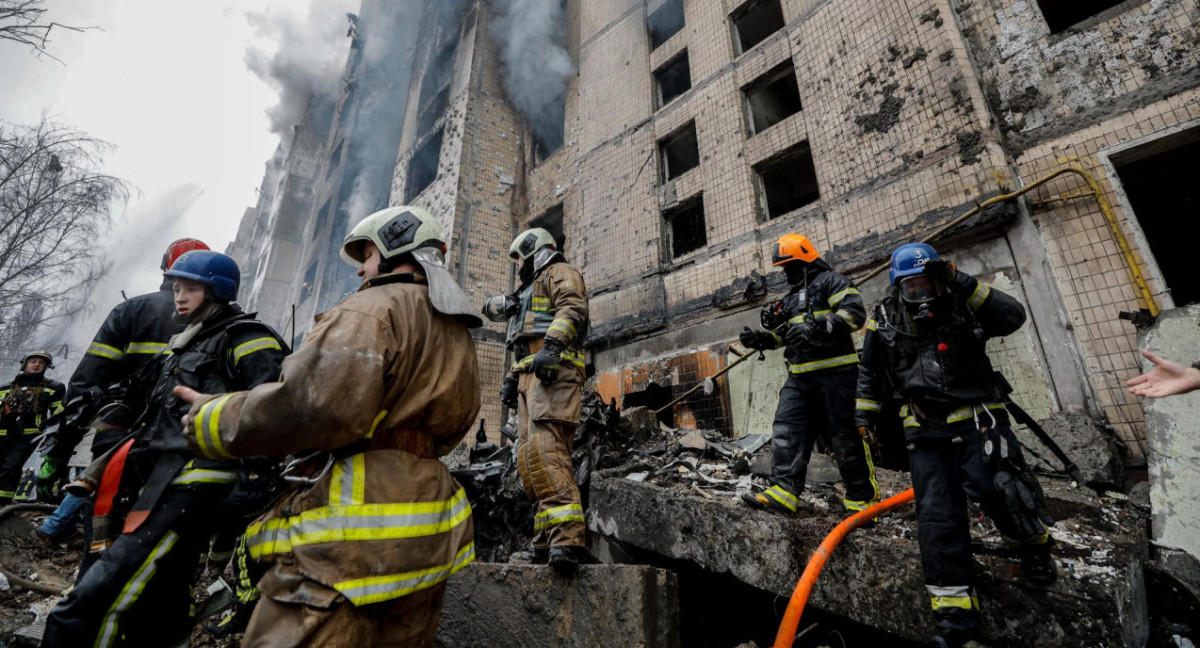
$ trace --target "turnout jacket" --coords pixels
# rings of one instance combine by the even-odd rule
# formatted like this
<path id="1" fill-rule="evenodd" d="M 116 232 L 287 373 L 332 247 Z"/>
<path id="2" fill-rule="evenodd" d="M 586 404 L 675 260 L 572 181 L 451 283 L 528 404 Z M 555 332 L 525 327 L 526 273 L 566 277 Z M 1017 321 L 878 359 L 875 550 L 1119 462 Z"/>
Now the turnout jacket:
<path id="1" fill-rule="evenodd" d="M 850 279 L 826 266 L 815 266 L 807 273 L 803 282 L 794 286 L 782 300 L 764 306 L 762 319 L 764 326 L 776 339 L 776 347 L 786 345 L 784 353 L 791 374 L 799 374 L 856 364 L 858 359 L 851 333 L 862 327 L 866 316 L 865 307 L 858 289 Z M 792 326 L 812 326 L 813 334 L 806 340 L 789 343 L 786 339 L 787 330 Z M 820 317 L 835 318 L 835 325 L 831 333 L 823 325 L 813 323 Z"/>
<path id="2" fill-rule="evenodd" d="M 62 383 L 46 378 L 42 375 L 31 375 L 22 372 L 12 381 L 0 387 L 0 437 L 14 437 L 37 434 L 43 431 L 49 418 L 62 413 L 63 409 L 62 402 L 66 389 Z"/>
<path id="3" fill-rule="evenodd" d="M 526 286 L 518 294 L 521 310 L 513 319 L 512 325 L 516 327 L 509 336 L 509 346 L 523 355 L 511 368 L 516 373 L 529 371 L 538 342 L 550 338 L 563 345 L 562 363 L 577 368 L 582 377 L 585 365 L 582 347 L 589 325 L 589 309 L 586 287 L 581 272 L 564 261 L 559 261 L 545 268 Z M 531 341 L 536 348 L 530 349 Z"/>
<path id="4" fill-rule="evenodd" d="M 973 277 L 959 270 L 944 295 L 932 303 L 933 318 L 919 327 L 893 290 L 877 307 L 867 323 L 856 394 L 856 426 L 874 426 L 879 415 L 880 403 L 891 394 L 897 394 L 907 407 L 901 411 L 908 438 L 923 435 L 920 420 L 953 423 L 972 419 L 974 406 L 1003 409 L 996 401 L 1002 400 L 985 347 L 988 338 L 1007 336 L 1019 329 L 1026 319 L 1025 308 L 1013 297 L 979 282 Z M 934 434 L 942 426 L 932 426 L 929 433 Z"/>
<path id="5" fill-rule="evenodd" d="M 219 458 L 322 452 L 305 464 L 313 483 L 290 490 L 245 531 L 249 554 L 259 561 L 283 563 L 259 582 L 260 591 L 275 600 L 328 607 L 339 593 L 357 606 L 397 598 L 440 583 L 474 559 L 471 508 L 462 489 L 437 457 L 450 451 L 468 431 L 480 407 L 478 368 L 473 340 L 463 322 L 433 310 L 422 274 L 389 274 L 366 282 L 358 291 L 319 317 L 301 347 L 284 362 L 281 381 L 245 391 L 218 395 L 192 405 L 193 426 L 184 433 L 190 448 L 202 457 Z M 325 587 L 305 586 L 309 580 Z"/>

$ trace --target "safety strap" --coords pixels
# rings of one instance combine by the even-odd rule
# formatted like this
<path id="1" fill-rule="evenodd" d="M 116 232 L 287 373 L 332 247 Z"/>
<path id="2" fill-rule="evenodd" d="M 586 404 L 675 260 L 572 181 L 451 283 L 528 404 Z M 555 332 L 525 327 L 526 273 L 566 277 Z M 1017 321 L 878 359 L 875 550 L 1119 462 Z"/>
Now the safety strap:
<path id="1" fill-rule="evenodd" d="M 121 478 L 128 453 L 136 439 L 130 438 L 121 445 L 110 458 L 102 475 L 97 494 L 94 510 L 94 516 L 102 516 L 107 515 L 111 512 L 114 499 L 119 489 Z"/>

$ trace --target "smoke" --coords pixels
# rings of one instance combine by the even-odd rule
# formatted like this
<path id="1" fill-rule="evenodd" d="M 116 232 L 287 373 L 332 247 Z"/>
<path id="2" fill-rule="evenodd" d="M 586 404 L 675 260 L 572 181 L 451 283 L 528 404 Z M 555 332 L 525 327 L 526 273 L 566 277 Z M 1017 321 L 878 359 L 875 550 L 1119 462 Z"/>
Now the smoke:
<path id="1" fill-rule="evenodd" d="M 556 148 L 563 138 L 562 129 L 568 78 L 572 72 L 572 62 L 565 46 L 566 27 L 563 3 L 559 0 L 504 0 L 500 3 L 506 14 L 496 22 L 495 33 L 502 45 L 501 53 L 503 85 L 509 100 L 526 120 L 537 139 L 551 148 Z"/>
<path id="2" fill-rule="evenodd" d="M 249 46 L 244 57 L 247 68 L 277 92 L 280 101 L 268 110 L 272 132 L 281 133 L 302 121 L 310 96 L 336 98 L 346 54 L 347 13 L 357 11 L 359 0 L 312 0 L 303 14 L 291 6 L 273 5 L 261 12 L 247 12 L 247 19 L 262 43 Z"/>

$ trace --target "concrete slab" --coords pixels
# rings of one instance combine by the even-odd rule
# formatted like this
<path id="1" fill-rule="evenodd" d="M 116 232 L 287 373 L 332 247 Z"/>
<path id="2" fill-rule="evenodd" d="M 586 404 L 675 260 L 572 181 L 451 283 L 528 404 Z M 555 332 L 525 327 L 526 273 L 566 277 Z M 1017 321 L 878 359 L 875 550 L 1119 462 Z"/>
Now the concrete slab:
<path id="1" fill-rule="evenodd" d="M 561 576 L 546 566 L 528 566 L 475 562 L 449 580 L 443 613 L 435 645 L 442 648 L 493 648 L 497 646 L 519 646 L 523 648 L 580 648 L 598 646 L 609 648 L 679 648 L 678 585 L 674 573 L 652 567 L 636 565 L 595 565 L 582 567 L 574 577 Z"/>
<path id="2" fill-rule="evenodd" d="M 1047 590 L 1030 587 L 1017 577 L 1016 559 L 1006 553 L 991 525 L 973 521 L 977 560 L 982 566 L 979 589 L 984 611 L 984 629 L 990 646 L 1142 646 L 1148 633 L 1142 566 L 1145 561 L 1144 513 L 1124 500 L 1100 500 L 1047 483 L 1052 513 L 1060 520 L 1053 533 L 1058 542 L 1059 581 Z M 729 495 L 710 499 L 622 479 L 610 479 L 592 483 L 588 527 L 606 541 L 694 564 L 713 573 L 728 574 L 759 589 L 789 597 L 812 551 L 841 517 L 837 489 L 812 485 L 804 497 L 817 508 L 812 517 L 796 519 L 750 510 Z M 837 550 L 823 572 L 811 602 L 814 607 L 905 637 L 922 641 L 932 634 L 932 622 L 921 572 L 913 509 L 909 507 L 872 528 L 855 531 Z M 907 475 L 880 470 L 881 487 L 890 494 L 907 487 Z"/>

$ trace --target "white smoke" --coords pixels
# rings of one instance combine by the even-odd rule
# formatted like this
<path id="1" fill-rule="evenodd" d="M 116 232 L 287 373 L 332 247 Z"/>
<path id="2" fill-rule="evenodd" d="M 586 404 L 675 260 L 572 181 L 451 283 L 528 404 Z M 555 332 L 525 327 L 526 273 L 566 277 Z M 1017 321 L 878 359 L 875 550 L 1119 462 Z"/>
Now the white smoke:
<path id="1" fill-rule="evenodd" d="M 565 46 L 565 21 L 563 3 L 559 0 L 504 0 L 499 4 L 505 13 L 495 24 L 494 31 L 503 46 L 501 50 L 503 85 L 509 100 L 527 121 L 535 135 L 543 142 L 562 141 L 562 121 L 567 84 L 573 65 Z"/>
<path id="2" fill-rule="evenodd" d="M 300 11 L 295 6 L 273 5 L 260 12 L 247 12 L 246 17 L 261 42 L 249 46 L 245 55 L 246 67 L 276 91 L 279 97 L 278 104 L 268 110 L 272 132 L 281 133 L 302 121 L 310 96 L 335 98 L 347 51 L 347 13 L 357 11 L 360 0 L 311 0 L 306 10 Z"/>

